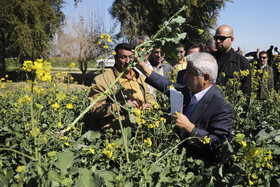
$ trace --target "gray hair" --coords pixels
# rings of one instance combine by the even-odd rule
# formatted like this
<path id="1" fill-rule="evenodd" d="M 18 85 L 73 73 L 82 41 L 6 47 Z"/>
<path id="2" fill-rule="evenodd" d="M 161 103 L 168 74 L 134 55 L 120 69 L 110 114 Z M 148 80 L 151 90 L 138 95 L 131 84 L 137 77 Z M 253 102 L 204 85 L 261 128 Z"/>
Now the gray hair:
<path id="1" fill-rule="evenodd" d="M 189 64 L 193 66 L 194 70 L 195 68 L 198 73 L 199 78 L 207 73 L 210 75 L 210 83 L 214 84 L 216 82 L 218 71 L 218 66 L 216 60 L 211 54 L 202 52 L 204 53 L 195 53 L 191 54 L 186 57 L 187 59 L 188 65 L 189 67 Z"/>
<path id="2" fill-rule="evenodd" d="M 135 37 L 134 44 L 136 46 L 138 46 L 140 44 L 140 40 L 143 40 L 143 42 L 146 42 L 150 40 L 150 38 L 148 36 L 142 35 L 140 37 L 139 35 L 136 39 Z"/>

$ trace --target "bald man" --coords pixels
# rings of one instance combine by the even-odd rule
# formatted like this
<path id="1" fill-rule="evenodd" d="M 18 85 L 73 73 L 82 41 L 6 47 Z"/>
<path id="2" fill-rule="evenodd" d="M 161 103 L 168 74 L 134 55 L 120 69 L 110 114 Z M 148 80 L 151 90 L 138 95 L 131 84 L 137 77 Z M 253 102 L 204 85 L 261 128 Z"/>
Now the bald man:
<path id="1" fill-rule="evenodd" d="M 240 70 L 245 71 L 245 70 L 249 70 L 249 74 L 245 77 L 241 77 L 241 84 L 242 84 L 241 88 L 243 93 L 249 98 L 251 94 L 251 74 L 250 65 L 247 59 L 236 52 L 232 49 L 232 44 L 234 40 L 233 30 L 231 26 L 226 25 L 222 25 L 217 28 L 214 38 L 217 50 L 211 54 L 216 58 L 218 65 L 218 73 L 217 84 L 223 86 L 225 86 L 229 79 L 233 78 L 234 73 L 235 71 L 240 72 Z M 225 76 L 222 76 L 222 73 L 225 73 Z"/>

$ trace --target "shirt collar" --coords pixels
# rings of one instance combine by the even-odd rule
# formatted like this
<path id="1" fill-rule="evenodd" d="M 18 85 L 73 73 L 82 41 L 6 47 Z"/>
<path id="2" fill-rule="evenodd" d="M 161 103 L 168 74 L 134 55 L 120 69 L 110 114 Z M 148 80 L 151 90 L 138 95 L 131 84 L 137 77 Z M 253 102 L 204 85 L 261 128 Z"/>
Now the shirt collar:
<path id="1" fill-rule="evenodd" d="M 189 91 L 191 98 L 190 104 L 194 102 L 199 102 L 201 99 L 207 92 L 212 86 L 212 85 L 207 88 L 195 94 L 194 95 L 192 91 Z"/>

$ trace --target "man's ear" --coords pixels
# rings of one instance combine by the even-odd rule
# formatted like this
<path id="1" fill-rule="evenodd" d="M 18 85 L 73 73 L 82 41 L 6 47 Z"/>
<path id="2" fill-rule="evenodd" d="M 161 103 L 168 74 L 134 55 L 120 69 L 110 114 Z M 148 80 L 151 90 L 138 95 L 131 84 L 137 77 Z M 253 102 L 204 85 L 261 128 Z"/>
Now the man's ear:
<path id="1" fill-rule="evenodd" d="M 210 82 L 211 77 L 209 73 L 205 73 L 207 74 L 204 74 L 204 81 L 207 82 L 207 81 Z"/>

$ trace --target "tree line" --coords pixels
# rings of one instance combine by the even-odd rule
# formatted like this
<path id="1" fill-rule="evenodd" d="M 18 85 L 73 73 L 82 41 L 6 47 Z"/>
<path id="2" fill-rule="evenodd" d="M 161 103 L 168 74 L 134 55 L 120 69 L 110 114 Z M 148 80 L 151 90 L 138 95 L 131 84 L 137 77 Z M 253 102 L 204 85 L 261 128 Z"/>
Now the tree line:
<path id="1" fill-rule="evenodd" d="M 65 42 L 65 38 L 70 38 L 72 42 L 66 44 L 73 47 L 71 52 L 67 51 L 68 55 L 76 53 L 72 50 L 80 51 L 76 55 L 72 55 L 80 61 L 80 69 L 85 72 L 85 63 L 103 50 L 98 50 L 97 39 L 101 34 L 89 24 L 84 23 L 85 18 L 80 18 L 80 29 L 75 30 L 82 30 L 82 34 L 69 37 L 66 36 L 62 29 L 65 24 L 65 15 L 62 10 L 65 3 L 63 0 L 1 0 L 0 5 L 0 71 L 2 76 L 6 70 L 6 58 L 17 58 L 22 63 L 26 60 L 33 60 L 39 58 L 46 58 L 50 55 L 50 50 L 53 46 L 54 39 L 58 36 L 60 40 Z M 219 14 L 219 10 L 225 6 L 225 2 L 229 2 L 231 0 L 176 0 L 172 1 L 166 0 L 145 0 L 141 1 L 131 0 L 115 0 L 109 11 L 112 16 L 121 23 L 120 31 L 112 38 L 126 40 L 131 43 L 138 35 L 145 35 L 150 36 L 154 35 L 161 25 L 184 5 L 188 7 L 181 15 L 186 18 L 186 23 L 177 28 L 188 34 L 182 42 L 188 46 L 199 42 L 205 42 L 210 36 L 210 32 L 215 26 L 217 18 Z M 74 0 L 75 6 L 79 6 L 80 0 Z M 198 29 L 203 30 L 203 33 L 199 33 Z M 73 41 L 79 42 L 79 45 L 73 43 Z M 87 38 L 81 39 L 80 40 L 81 35 Z"/>

